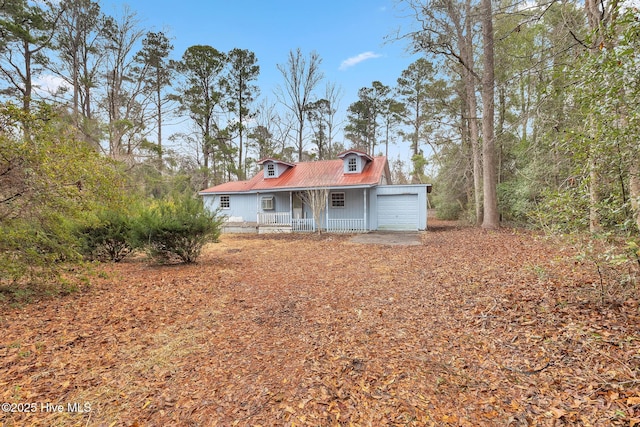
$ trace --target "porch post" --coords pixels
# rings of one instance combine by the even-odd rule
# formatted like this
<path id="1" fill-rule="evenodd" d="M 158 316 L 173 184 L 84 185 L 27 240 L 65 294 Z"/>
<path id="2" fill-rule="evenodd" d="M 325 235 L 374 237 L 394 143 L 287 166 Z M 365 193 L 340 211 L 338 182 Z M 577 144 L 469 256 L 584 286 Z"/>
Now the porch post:
<path id="1" fill-rule="evenodd" d="M 364 226 L 365 230 L 362 231 L 366 231 L 368 230 L 367 227 L 367 188 L 366 188 L 362 191 L 364 191 Z"/>
<path id="2" fill-rule="evenodd" d="M 292 197 L 292 191 L 289 192 L 290 210 L 290 225 L 293 225 L 293 214 Z"/>
<path id="3" fill-rule="evenodd" d="M 330 190 L 328 189 L 326 194 L 327 196 L 325 200 L 325 231 L 329 232 L 329 206 Z"/>

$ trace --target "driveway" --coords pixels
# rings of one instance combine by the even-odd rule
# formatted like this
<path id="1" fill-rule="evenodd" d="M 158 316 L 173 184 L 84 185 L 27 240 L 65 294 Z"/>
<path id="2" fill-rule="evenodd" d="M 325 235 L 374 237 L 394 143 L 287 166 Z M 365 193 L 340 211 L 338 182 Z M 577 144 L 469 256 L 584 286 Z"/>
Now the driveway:
<path id="1" fill-rule="evenodd" d="M 394 232 L 390 231 L 377 231 L 364 234 L 357 234 L 349 240 L 354 243 L 369 244 L 394 245 L 400 245 L 405 246 L 418 245 L 422 244 L 420 232 L 410 231 L 398 231 Z"/>

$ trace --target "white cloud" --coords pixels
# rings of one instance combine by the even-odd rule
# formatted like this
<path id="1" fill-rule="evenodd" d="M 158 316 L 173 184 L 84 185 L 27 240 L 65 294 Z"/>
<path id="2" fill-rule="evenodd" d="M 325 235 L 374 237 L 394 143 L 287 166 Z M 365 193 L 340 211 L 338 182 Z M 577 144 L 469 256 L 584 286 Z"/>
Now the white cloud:
<path id="1" fill-rule="evenodd" d="M 71 86 L 61 78 L 57 76 L 51 75 L 44 75 L 37 78 L 34 82 L 34 90 L 41 95 L 51 95 L 55 94 L 61 90 L 70 90 Z"/>
<path id="2" fill-rule="evenodd" d="M 382 55 L 369 51 L 358 54 L 353 57 L 351 57 L 343 61 L 342 62 L 338 70 L 344 70 L 362 62 L 366 60 L 381 57 Z"/>

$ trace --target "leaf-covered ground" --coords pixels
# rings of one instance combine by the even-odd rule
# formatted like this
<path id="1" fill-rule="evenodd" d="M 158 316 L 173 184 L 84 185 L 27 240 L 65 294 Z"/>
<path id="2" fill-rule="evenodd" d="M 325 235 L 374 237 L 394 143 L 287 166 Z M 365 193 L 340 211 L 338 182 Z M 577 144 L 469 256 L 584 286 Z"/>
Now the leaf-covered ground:
<path id="1" fill-rule="evenodd" d="M 348 236 L 322 235 L 223 236 L 221 242 L 208 247 L 196 266 L 155 266 L 140 258 L 106 267 L 107 274 L 86 291 L 17 308 L 3 307 L 0 316 L 0 402 L 15 403 L 0 413 L 0 425 L 85 426 L 385 426 L 570 426 L 640 425 L 640 315 L 636 299 L 630 298 L 619 304 L 600 304 L 597 292 L 599 284 L 592 267 L 576 263 L 571 252 L 527 232 L 505 229 L 493 232 L 436 222 L 423 236 L 423 246 L 362 245 L 350 242 Z"/>

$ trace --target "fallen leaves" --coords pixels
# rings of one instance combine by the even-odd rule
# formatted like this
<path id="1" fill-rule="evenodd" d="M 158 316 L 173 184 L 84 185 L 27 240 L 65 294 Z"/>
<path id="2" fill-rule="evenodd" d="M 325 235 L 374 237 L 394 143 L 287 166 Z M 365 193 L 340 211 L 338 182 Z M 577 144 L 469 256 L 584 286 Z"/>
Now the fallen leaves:
<path id="1" fill-rule="evenodd" d="M 348 236 L 322 235 L 223 236 L 221 243 L 208 247 L 198 264 L 189 266 L 154 266 L 135 260 L 107 267 L 106 279 L 98 279 L 90 291 L 30 305 L 20 309 L 3 308 L 0 338 L 0 401 L 9 402 L 92 403 L 89 413 L 0 413 L 3 425 L 52 425 L 133 426 L 137 425 L 342 426 L 485 426 L 640 425 L 640 315 L 636 298 L 630 297 L 618 305 L 602 306 L 584 298 L 584 290 L 595 278 L 571 262 L 566 253 L 531 234 L 507 230 L 490 232 L 443 223 L 423 234 L 423 245 L 406 247 L 354 244 Z"/>

